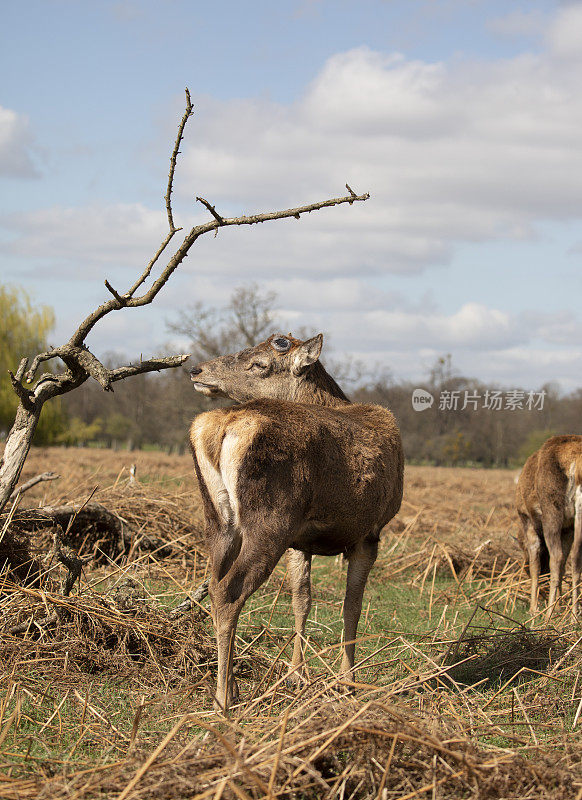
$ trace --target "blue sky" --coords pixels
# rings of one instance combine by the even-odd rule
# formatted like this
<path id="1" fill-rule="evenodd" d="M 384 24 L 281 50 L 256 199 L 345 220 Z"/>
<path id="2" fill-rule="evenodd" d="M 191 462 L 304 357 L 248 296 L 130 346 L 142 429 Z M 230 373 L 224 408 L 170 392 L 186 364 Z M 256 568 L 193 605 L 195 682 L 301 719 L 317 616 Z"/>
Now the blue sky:
<path id="1" fill-rule="evenodd" d="M 551 379 L 568 391 L 581 385 L 582 193 L 582 3 L 454 0 L 318 1 L 232 3 L 48 0 L 3 6 L 0 36 L 0 280 L 22 285 L 57 311 L 54 344 L 66 339 L 83 316 L 106 297 L 105 277 L 123 292 L 165 233 L 164 195 L 169 156 L 188 85 L 197 111 L 188 128 L 174 188 L 177 223 L 190 227 L 206 217 L 192 198 L 204 195 L 225 214 L 271 210 L 343 194 L 344 182 L 373 195 L 365 205 L 324 211 L 307 219 L 235 231 L 201 241 L 153 308 L 117 313 L 95 331 L 89 343 L 98 355 L 111 350 L 148 355 L 169 339 L 164 323 L 177 309 L 197 301 L 220 305 L 237 285 L 253 280 L 278 293 L 279 317 L 288 329 L 300 326 L 329 333 L 336 359 L 346 352 L 389 369 L 398 377 L 419 379 L 438 355 L 450 351 L 458 368 L 489 381 L 534 388 Z"/>

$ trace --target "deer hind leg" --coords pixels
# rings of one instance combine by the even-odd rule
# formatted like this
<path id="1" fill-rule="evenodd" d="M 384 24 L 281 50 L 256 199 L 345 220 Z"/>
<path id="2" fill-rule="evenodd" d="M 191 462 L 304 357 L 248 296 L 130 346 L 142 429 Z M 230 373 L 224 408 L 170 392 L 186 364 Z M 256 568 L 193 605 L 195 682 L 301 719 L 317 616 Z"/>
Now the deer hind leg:
<path id="1" fill-rule="evenodd" d="M 549 552 L 550 574 L 550 586 L 546 616 L 546 622 L 550 619 L 561 593 L 561 588 L 566 558 L 563 547 L 562 536 L 563 513 L 554 507 L 544 513 L 542 520 L 544 538 Z"/>
<path id="2" fill-rule="evenodd" d="M 572 615 L 574 619 L 577 619 L 579 611 L 579 605 L 580 581 L 582 569 L 582 486 L 577 486 L 575 494 L 575 510 L 574 531 L 571 555 L 572 585 Z"/>
<path id="3" fill-rule="evenodd" d="M 527 555 L 530 577 L 530 612 L 535 614 L 538 610 L 540 563 L 540 552 L 542 548 L 543 532 L 540 524 L 535 525 L 527 514 L 519 513 L 519 517 L 521 528 L 520 540 Z"/>
<path id="4" fill-rule="evenodd" d="M 289 683 L 298 686 L 302 682 L 304 670 L 301 666 L 304 659 L 303 644 L 307 619 L 311 608 L 311 555 L 295 549 L 288 549 L 287 554 L 287 575 L 292 594 L 292 602 L 295 621 L 295 633 L 294 646 L 290 673 L 287 679 Z"/>
<path id="5" fill-rule="evenodd" d="M 237 696 L 237 690 L 233 675 L 233 663 L 235 652 L 235 641 L 237 624 L 242 609 L 246 601 L 270 575 L 282 553 L 268 552 L 261 537 L 250 537 L 243 532 L 241 536 L 241 544 L 239 552 L 226 573 L 220 579 L 214 571 L 209 588 L 214 615 L 218 655 L 218 668 L 216 702 L 218 708 L 226 713 Z"/>
<path id="6" fill-rule="evenodd" d="M 344 649 L 340 672 L 342 676 L 353 682 L 355 677 L 353 669 L 355 656 L 355 642 L 358 624 L 361 612 L 363 595 L 368 576 L 377 556 L 378 540 L 370 538 L 359 542 L 347 555 L 348 559 L 347 584 L 343 608 L 344 626 Z"/>

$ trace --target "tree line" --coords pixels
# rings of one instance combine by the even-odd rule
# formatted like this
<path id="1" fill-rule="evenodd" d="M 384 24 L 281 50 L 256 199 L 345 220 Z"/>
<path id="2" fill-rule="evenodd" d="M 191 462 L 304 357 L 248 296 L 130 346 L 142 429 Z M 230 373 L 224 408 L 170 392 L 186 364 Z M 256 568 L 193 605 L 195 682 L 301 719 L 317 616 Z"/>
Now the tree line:
<path id="1" fill-rule="evenodd" d="M 536 392 L 490 385 L 457 373 L 448 354 L 438 360 L 421 383 L 393 379 L 389 374 L 367 375 L 360 364 L 328 357 L 326 365 L 354 401 L 375 403 L 391 408 L 401 429 L 406 457 L 409 462 L 442 465 L 517 466 L 549 436 L 561 433 L 579 433 L 582 414 L 582 388 L 563 396 L 551 384 L 540 387 Z M 114 393 L 105 393 L 96 381 L 88 381 L 74 391 L 45 405 L 35 439 L 37 445 L 92 446 L 135 449 L 148 448 L 183 453 L 190 422 L 196 414 L 227 401 L 210 400 L 193 391 L 186 368 L 139 375 L 115 385 Z M 223 308 L 215 308 L 197 304 L 181 312 L 168 322 L 168 332 L 187 342 L 193 363 L 251 346 L 281 327 L 276 318 L 274 293 L 262 291 L 255 283 L 237 288 Z M 7 370 L 14 369 L 21 357 L 43 348 L 55 319 L 50 307 L 35 307 L 23 289 L 0 285 L 0 436 L 5 436 L 14 418 L 16 400 Z M 110 369 L 126 361 L 123 354 L 112 354 L 104 363 Z M 421 400 L 413 407 L 413 392 L 422 387 Z M 313 332 L 294 331 L 301 337 Z"/>

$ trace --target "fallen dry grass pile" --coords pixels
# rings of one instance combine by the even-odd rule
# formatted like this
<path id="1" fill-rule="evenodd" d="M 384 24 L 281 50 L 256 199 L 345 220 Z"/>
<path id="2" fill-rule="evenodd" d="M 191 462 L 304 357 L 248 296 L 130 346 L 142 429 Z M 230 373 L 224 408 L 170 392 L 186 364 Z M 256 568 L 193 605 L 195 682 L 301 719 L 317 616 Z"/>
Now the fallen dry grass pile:
<path id="1" fill-rule="evenodd" d="M 121 521 L 124 542 L 130 556 L 137 550 L 144 549 L 152 550 L 163 555 L 178 554 L 193 558 L 195 553 L 202 554 L 203 528 L 198 497 L 190 491 L 172 491 L 155 486 L 137 484 L 135 487 L 112 487 L 97 493 L 96 499 Z"/>
<path id="2" fill-rule="evenodd" d="M 540 674 L 561 659 L 567 649 L 566 638 L 555 629 L 546 629 L 532 630 L 522 626 L 502 630 L 491 623 L 487 626 L 467 625 L 460 638 L 450 648 L 444 660 L 444 665 L 452 665 L 446 673 L 455 683 L 472 686 L 479 684 L 491 685 L 514 679 L 522 673 Z"/>
<path id="3" fill-rule="evenodd" d="M 192 559 L 196 553 L 200 556 L 203 531 L 191 510 L 192 500 L 187 503 L 182 495 L 154 488 L 137 486 L 130 489 L 113 487 L 87 495 L 73 496 L 64 504 L 47 505 L 39 508 L 32 506 L 12 509 L 0 519 L 0 529 L 4 530 L 0 546 L 0 559 L 18 567 L 21 572 L 25 557 L 24 548 L 26 537 L 30 544 L 29 559 L 50 551 L 54 530 L 57 525 L 66 533 L 66 542 L 82 557 L 90 557 L 97 562 L 111 563 L 121 556 L 130 558 L 136 553 L 147 551 L 161 557 L 180 554 Z"/>
<path id="4" fill-rule="evenodd" d="M 401 553 L 385 560 L 383 568 L 387 578 L 409 570 L 413 572 L 419 582 L 423 583 L 433 572 L 440 576 L 452 577 L 456 580 L 462 579 L 470 582 L 477 578 L 497 578 L 509 572 L 513 573 L 521 568 L 521 563 L 515 556 L 499 546 L 487 541 L 472 550 L 467 549 L 451 543 L 445 543 L 433 537 L 429 537 L 418 544 L 414 543 L 414 551 Z M 402 538 L 394 543 L 402 548 Z"/>
<path id="5" fill-rule="evenodd" d="M 435 718 L 419 717 L 387 701 L 376 699 L 363 703 L 348 699 L 320 704 L 314 696 L 312 713 L 286 712 L 275 724 L 272 717 L 257 717 L 243 728 L 235 722 L 210 721 L 194 714 L 184 714 L 153 750 L 142 751 L 138 736 L 116 763 L 92 769 L 68 769 L 53 777 L 4 780 L 0 786 L 5 800 L 32 798 L 140 798 L 209 798 L 269 800 L 276 798 L 387 798 L 518 798 L 569 800 L 577 795 L 582 770 L 578 756 L 566 751 L 553 758 L 537 752 L 535 760 L 502 750 L 486 750 L 469 741 L 463 734 Z"/>
<path id="6" fill-rule="evenodd" d="M 215 659 L 215 649 L 209 626 L 205 624 L 201 610 L 174 619 L 166 610 L 150 603 L 137 582 L 126 578 L 107 595 L 92 594 L 68 597 L 31 588 L 24 588 L 7 583 L 4 587 L 0 644 L 0 660 L 8 673 L 12 665 L 22 666 L 23 659 L 32 665 L 38 675 L 62 677 L 66 672 L 73 683 L 76 676 L 108 673 L 122 679 L 139 673 L 141 682 L 147 681 L 169 685 L 177 680 L 202 675 Z"/>

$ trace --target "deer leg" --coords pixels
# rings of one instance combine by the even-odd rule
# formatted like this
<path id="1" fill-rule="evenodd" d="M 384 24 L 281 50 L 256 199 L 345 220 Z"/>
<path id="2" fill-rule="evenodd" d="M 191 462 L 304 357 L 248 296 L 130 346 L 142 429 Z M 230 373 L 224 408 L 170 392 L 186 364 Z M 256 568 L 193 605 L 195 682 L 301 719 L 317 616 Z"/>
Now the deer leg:
<path id="1" fill-rule="evenodd" d="M 290 673 L 287 680 L 292 684 L 297 686 L 301 683 L 304 669 L 300 666 L 304 660 L 303 649 L 303 641 L 305 633 L 306 622 L 311 608 L 311 555 L 295 549 L 288 549 L 287 554 L 288 580 L 292 594 L 292 603 L 295 620 L 295 633 L 294 646 Z"/>
<path id="2" fill-rule="evenodd" d="M 219 709 L 226 713 L 238 694 L 233 675 L 233 664 L 235 649 L 236 628 L 240 614 L 245 602 L 270 575 L 282 553 L 278 551 L 274 553 L 266 552 L 267 548 L 261 545 L 261 539 L 253 537 L 250 542 L 243 533 L 240 551 L 226 574 L 219 580 L 214 573 L 209 587 L 214 614 L 218 655 L 218 668 L 216 702 Z"/>
<path id="3" fill-rule="evenodd" d="M 582 487 L 578 486 L 575 495 L 575 511 L 574 534 L 571 555 L 572 585 L 572 615 L 574 620 L 577 620 L 579 609 L 579 587 L 582 569 Z"/>
<path id="4" fill-rule="evenodd" d="M 538 610 L 539 577 L 540 573 L 540 556 L 541 544 L 539 535 L 528 515 L 519 513 L 519 517 L 521 526 L 521 533 L 520 540 L 527 555 L 530 575 L 530 612 L 535 614 Z"/>
<path id="5" fill-rule="evenodd" d="M 562 538 L 562 529 L 563 515 L 560 514 L 557 509 L 552 509 L 544 515 L 542 520 L 544 537 L 549 552 L 550 570 L 550 586 L 546 616 L 546 621 L 549 621 L 561 592 L 561 587 L 564 570 L 565 562 Z"/>
<path id="6" fill-rule="evenodd" d="M 365 539 L 357 544 L 354 549 L 347 554 L 348 560 L 348 565 L 346 591 L 343 608 L 344 626 L 344 651 L 339 674 L 353 682 L 355 677 L 353 670 L 355 654 L 355 642 L 358 624 L 361 612 L 363 594 L 369 573 L 376 559 L 378 544 L 377 539 Z"/>
<path id="7" fill-rule="evenodd" d="M 223 525 L 216 530 L 212 531 L 212 535 L 207 537 L 210 547 L 211 581 L 209 588 L 209 592 L 211 604 L 211 610 L 213 622 L 216 626 L 215 611 L 213 597 L 213 586 L 217 584 L 227 573 L 240 551 L 242 542 L 240 534 L 232 524 Z"/>

